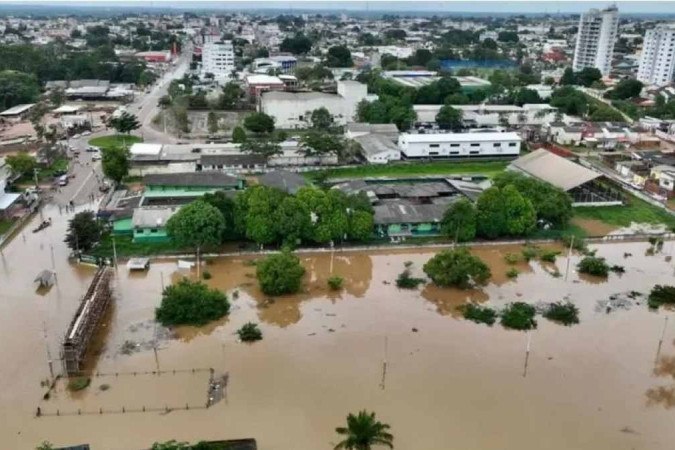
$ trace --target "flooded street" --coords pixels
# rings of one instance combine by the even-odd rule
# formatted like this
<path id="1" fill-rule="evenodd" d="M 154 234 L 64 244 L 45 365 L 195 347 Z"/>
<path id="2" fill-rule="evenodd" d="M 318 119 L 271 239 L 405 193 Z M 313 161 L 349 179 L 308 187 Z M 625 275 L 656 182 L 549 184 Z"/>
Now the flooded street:
<path id="1" fill-rule="evenodd" d="M 523 246 L 486 246 L 472 250 L 492 267 L 493 281 L 481 290 L 462 291 L 425 285 L 414 291 L 396 289 L 395 279 L 409 260 L 414 274 L 422 276 L 422 266 L 438 249 L 303 254 L 300 259 L 307 270 L 303 294 L 270 299 L 257 290 L 251 257 L 215 259 L 204 268 L 213 275 L 207 284 L 227 292 L 232 305 L 230 316 L 200 329 L 184 327 L 169 331 L 153 324 L 154 308 L 159 305 L 162 286 L 191 273 L 177 270 L 175 260 L 153 261 L 148 273 L 130 275 L 122 265 L 116 272 L 114 305 L 97 338 L 101 353 L 89 362 L 95 375 L 89 388 L 81 393 L 68 393 L 60 381 L 50 400 L 41 399 L 46 391 L 40 382 L 49 378 L 48 353 L 57 358 L 59 343 L 95 271 L 92 267 L 67 265 L 64 220 L 41 233 L 20 235 L 0 253 L 0 348 L 5 360 L 0 369 L 0 439 L 3 448 L 29 449 L 46 439 L 58 445 L 90 443 L 93 449 L 142 449 L 157 441 L 255 437 L 262 450 L 309 450 L 333 448 L 338 438 L 333 429 L 343 424 L 346 414 L 366 408 L 391 425 L 398 450 L 493 449 L 671 449 L 675 436 L 675 319 L 669 310 L 649 311 L 644 301 L 608 312 L 604 304 L 612 295 L 638 291 L 646 294 L 656 283 L 675 284 L 673 263 L 665 260 L 673 251 L 673 242 L 666 242 L 663 253 L 647 256 L 648 243 L 618 243 L 593 246 L 610 263 L 626 266 L 624 275 L 610 274 L 608 281 L 579 277 L 573 268 L 580 257 L 573 255 L 567 280 L 565 276 L 567 258 L 559 257 L 557 263 L 518 262 L 519 278 L 509 281 L 504 254 L 521 252 Z M 500 307 L 512 301 L 551 302 L 568 298 L 580 308 L 580 325 L 564 327 L 537 316 L 538 328 L 530 333 L 531 351 L 525 371 L 526 333 L 472 323 L 462 319 L 456 307 L 468 301 Z M 224 400 L 205 410 L 209 370 L 229 375 Z M 34 276 L 51 266 L 52 242 L 58 283 L 42 295 L 35 293 Z M 235 330 L 248 321 L 259 322 L 265 339 L 252 345 L 237 342 Z M 325 281 L 333 274 L 345 278 L 343 292 L 328 292 Z M 46 416 L 34 418 L 38 405 Z M 669 318 L 660 348 L 665 316 Z"/>

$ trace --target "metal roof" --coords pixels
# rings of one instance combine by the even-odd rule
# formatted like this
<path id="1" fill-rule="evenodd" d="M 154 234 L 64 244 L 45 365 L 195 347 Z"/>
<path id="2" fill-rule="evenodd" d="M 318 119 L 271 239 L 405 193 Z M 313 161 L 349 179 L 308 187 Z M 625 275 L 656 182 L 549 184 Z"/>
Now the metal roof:
<path id="1" fill-rule="evenodd" d="M 301 188 L 307 184 L 306 180 L 301 176 L 292 172 L 280 170 L 269 172 L 263 175 L 258 178 L 259 183 L 263 185 L 281 190 L 290 194 L 294 194 Z"/>
<path id="2" fill-rule="evenodd" d="M 133 227 L 147 228 L 164 227 L 169 218 L 175 214 L 178 211 L 179 207 L 174 206 L 171 207 L 136 208 L 133 213 L 132 222 Z"/>
<path id="3" fill-rule="evenodd" d="M 189 172 L 181 173 L 153 174 L 145 175 L 143 179 L 145 185 L 162 185 L 166 186 L 195 187 L 216 187 L 214 188 L 235 186 L 239 184 L 239 179 L 223 173 L 222 172 Z"/>
<path id="4" fill-rule="evenodd" d="M 21 104 L 10 108 L 0 113 L 0 116 L 7 116 L 18 115 L 23 113 L 32 108 L 35 104 Z"/>
<path id="5" fill-rule="evenodd" d="M 387 202 L 374 206 L 374 223 L 382 225 L 404 223 L 431 223 L 440 222 L 447 208 L 447 204 L 413 204 L 409 202 L 400 200 Z"/>
<path id="6" fill-rule="evenodd" d="M 544 149 L 539 149 L 515 160 L 510 164 L 509 168 L 518 170 L 526 174 L 547 182 L 563 190 L 568 191 L 583 184 L 600 177 L 601 174 L 577 164 Z"/>

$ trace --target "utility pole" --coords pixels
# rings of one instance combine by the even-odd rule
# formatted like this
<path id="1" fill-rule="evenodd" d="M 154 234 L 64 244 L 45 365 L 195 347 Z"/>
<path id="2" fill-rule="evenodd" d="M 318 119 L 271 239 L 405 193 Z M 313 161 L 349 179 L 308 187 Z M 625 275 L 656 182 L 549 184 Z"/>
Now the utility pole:
<path id="1" fill-rule="evenodd" d="M 112 238 L 113 256 L 113 263 L 115 267 L 116 269 L 117 267 L 117 260 L 116 243 L 114 234 L 112 234 Z"/>
<path id="2" fill-rule="evenodd" d="M 573 248 L 575 236 L 573 235 L 572 235 L 569 249 L 568 250 L 568 251 L 565 276 L 565 281 L 567 281 L 568 277 L 570 263 L 571 253 Z"/>
<path id="3" fill-rule="evenodd" d="M 47 322 L 43 321 L 43 334 L 45 342 L 47 358 L 48 365 L 50 373 L 51 380 L 53 383 L 54 377 L 53 362 L 50 351 L 47 336 L 47 332 L 46 323 Z"/>

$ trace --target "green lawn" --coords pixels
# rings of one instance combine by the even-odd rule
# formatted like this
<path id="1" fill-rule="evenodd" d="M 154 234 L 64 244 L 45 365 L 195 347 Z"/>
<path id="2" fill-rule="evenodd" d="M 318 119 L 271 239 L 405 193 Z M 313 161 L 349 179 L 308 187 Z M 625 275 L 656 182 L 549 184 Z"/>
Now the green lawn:
<path id="1" fill-rule="evenodd" d="M 310 178 L 314 178 L 318 175 L 322 177 L 324 173 L 327 178 L 352 178 L 382 176 L 400 177 L 434 175 L 450 175 L 467 174 L 484 175 L 488 177 L 492 177 L 503 171 L 509 163 L 508 161 L 492 161 L 474 162 L 464 161 L 460 162 L 454 161 L 439 161 L 428 163 L 398 163 L 382 165 L 366 165 L 346 168 L 328 169 L 306 172 L 305 175 Z"/>
<path id="2" fill-rule="evenodd" d="M 93 138 L 89 140 L 89 144 L 104 149 L 115 147 L 120 147 L 125 145 L 128 147 L 134 143 L 142 142 L 142 140 L 139 136 L 129 135 L 115 134 L 117 135 L 112 135 L 97 137 Z"/>
<path id="3" fill-rule="evenodd" d="M 132 236 L 116 236 L 115 241 L 115 246 L 118 257 L 143 256 L 159 255 L 166 254 L 193 253 L 192 249 L 181 249 L 175 246 L 172 242 L 144 243 L 132 243 Z M 104 237 L 98 246 L 91 250 L 88 254 L 98 257 L 113 257 L 112 237 L 109 235 Z"/>
<path id="4" fill-rule="evenodd" d="M 4 219 L 0 219 L 0 235 L 4 234 L 10 229 L 14 222 L 9 220 Z"/>
<path id="5" fill-rule="evenodd" d="M 663 209 L 659 208 L 633 196 L 627 196 L 628 204 L 624 206 L 584 207 L 578 207 L 574 208 L 574 213 L 575 217 L 598 220 L 611 225 L 622 227 L 629 226 L 631 222 L 642 223 L 662 223 L 667 225 L 671 229 L 675 228 L 675 217 Z"/>

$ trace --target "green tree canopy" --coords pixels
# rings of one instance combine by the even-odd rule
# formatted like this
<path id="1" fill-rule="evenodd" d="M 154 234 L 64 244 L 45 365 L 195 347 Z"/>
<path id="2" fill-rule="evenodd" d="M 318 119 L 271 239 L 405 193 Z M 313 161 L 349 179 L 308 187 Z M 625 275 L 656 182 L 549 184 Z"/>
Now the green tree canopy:
<path id="1" fill-rule="evenodd" d="M 90 251 L 96 243 L 100 240 L 101 232 L 101 228 L 96 219 L 93 211 L 83 211 L 76 214 L 69 222 L 66 236 L 64 241 L 70 249 L 82 252 Z"/>
<path id="2" fill-rule="evenodd" d="M 188 247 L 197 249 L 198 251 L 202 248 L 210 246 L 217 246 L 220 242 L 225 229 L 225 220 L 218 208 L 200 199 L 184 206 L 169 219 L 166 224 L 167 235 L 180 247 Z"/>
<path id="3" fill-rule="evenodd" d="M 525 235 L 532 231 L 536 225 L 536 214 L 531 202 L 522 196 L 514 186 L 508 184 L 502 188 L 494 186 L 484 191 L 478 199 L 476 206 L 477 210 L 477 234 L 488 239 L 492 239 L 502 236 L 520 236 Z"/>
<path id="4" fill-rule="evenodd" d="M 449 105 L 443 105 L 440 109 L 435 118 L 437 124 L 441 129 L 446 130 L 458 131 L 462 129 L 463 125 L 462 120 L 462 110 L 456 109 Z"/>
<path id="5" fill-rule="evenodd" d="M 255 133 L 270 133 L 274 131 L 274 118 L 264 113 L 260 112 L 254 112 L 245 117 L 244 122 L 244 127 L 248 130 Z"/>
<path id="6" fill-rule="evenodd" d="M 444 287 L 456 287 L 462 289 L 466 289 L 476 285 L 480 285 L 486 283 L 489 279 L 491 275 L 489 267 L 479 258 L 473 255 L 464 247 L 460 247 L 455 249 L 442 251 L 437 254 L 426 263 L 423 267 L 424 272 L 429 276 L 436 285 Z"/>
<path id="7" fill-rule="evenodd" d="M 339 45 L 328 48 L 328 53 L 325 64 L 329 67 L 351 67 L 354 65 L 349 48 L 343 45 Z"/>
<path id="8" fill-rule="evenodd" d="M 12 70 L 2 70 L 0 73 L 0 110 L 4 110 L 20 104 L 35 103 L 39 97 L 40 91 L 36 76 L 25 73 Z M 3 54 L 0 51 L 0 56 Z"/>
<path id="9" fill-rule="evenodd" d="M 102 169 L 104 174 L 118 184 L 127 176 L 130 168 L 129 156 L 129 152 L 126 148 L 118 147 L 110 147 L 102 150 Z"/>
<path id="10" fill-rule="evenodd" d="M 506 171 L 497 175 L 493 180 L 493 185 L 502 188 L 508 185 L 514 186 L 522 196 L 531 202 L 536 212 L 537 219 L 550 223 L 554 228 L 561 229 L 567 225 L 573 214 L 572 207 L 572 199 L 566 192 L 550 184 L 531 177 L 529 177 L 513 171 Z"/>
<path id="11" fill-rule="evenodd" d="M 305 156 L 313 156 L 336 155 L 341 154 L 345 146 L 344 140 L 341 136 L 318 131 L 310 131 L 300 136 L 300 148 Z"/>
<path id="12" fill-rule="evenodd" d="M 235 201 L 227 195 L 224 191 L 217 191 L 213 193 L 206 193 L 199 199 L 213 206 L 218 209 L 223 217 L 225 225 L 222 232 L 221 241 L 233 239 L 237 237 L 235 230 Z"/>
<path id="13" fill-rule="evenodd" d="M 290 196 L 286 196 L 276 208 L 273 214 L 274 218 L 274 227 L 279 237 L 283 240 L 283 244 L 289 246 L 294 247 L 300 244 L 302 240 L 309 237 L 312 226 L 310 212 L 306 205 L 297 198 Z"/>
<path id="14" fill-rule="evenodd" d="M 109 123 L 111 127 L 115 129 L 118 133 L 128 134 L 132 131 L 137 130 L 141 126 L 136 116 L 128 112 L 125 111 L 117 117 L 112 118 Z"/>
<path id="15" fill-rule="evenodd" d="M 311 112 L 310 120 L 313 128 L 321 130 L 328 130 L 333 124 L 333 118 L 328 109 L 324 107 L 321 107 L 316 109 Z"/>
<path id="16" fill-rule="evenodd" d="M 219 98 L 219 104 L 221 109 L 231 110 L 235 108 L 238 104 L 244 93 L 240 86 L 235 81 L 230 81 L 224 86 L 221 94 Z"/>
<path id="17" fill-rule="evenodd" d="M 25 151 L 21 151 L 15 154 L 7 156 L 5 160 L 8 165 L 13 173 L 17 175 L 22 176 L 27 174 L 31 174 L 36 167 L 37 163 L 35 157 L 32 156 Z"/>
<path id="18" fill-rule="evenodd" d="M 242 143 L 246 141 L 247 140 L 247 136 L 245 131 L 241 126 L 237 126 L 233 129 L 232 136 L 232 141 L 235 143 Z"/>
<path id="19" fill-rule="evenodd" d="M 240 146 L 240 150 L 243 152 L 265 156 L 263 157 L 268 158 L 282 153 L 281 146 L 275 141 L 271 139 L 246 139 Z"/>
<path id="20" fill-rule="evenodd" d="M 312 45 L 312 41 L 307 37 L 303 34 L 299 33 L 292 37 L 288 37 L 283 40 L 280 45 L 280 51 L 285 52 L 289 52 L 296 55 L 308 53 L 311 49 Z"/>
<path id="21" fill-rule="evenodd" d="M 334 450 L 369 450 L 374 446 L 385 446 L 393 449 L 393 437 L 389 432 L 390 426 L 376 420 L 375 413 L 370 413 L 364 410 L 355 415 L 350 413 L 347 417 L 347 422 L 346 427 L 340 427 L 336 428 L 336 432 L 341 436 L 342 440 L 335 446 Z"/>
<path id="22" fill-rule="evenodd" d="M 639 97 L 642 90 L 644 86 L 643 83 L 635 79 L 626 79 L 621 81 L 611 90 L 606 94 L 607 98 L 618 100 L 624 100 Z"/>
<path id="23" fill-rule="evenodd" d="M 465 197 L 452 203 L 445 212 L 441 224 L 441 230 L 446 236 L 459 242 L 471 241 L 475 238 L 476 232 L 476 209 L 472 202 Z"/>
<path id="24" fill-rule="evenodd" d="M 206 284 L 199 282 L 194 282 L 184 278 L 177 283 L 166 287 L 163 292 L 161 304 L 155 311 L 156 320 L 165 326 L 188 325 L 203 325 L 211 321 L 219 319 L 229 313 L 230 306 L 225 294 L 216 289 L 209 289 Z"/>
<path id="25" fill-rule="evenodd" d="M 295 293 L 299 291 L 305 270 L 296 256 L 288 250 L 284 250 L 280 253 L 274 254 L 268 256 L 256 264 L 256 276 L 262 292 L 268 295 L 279 295 Z"/>

